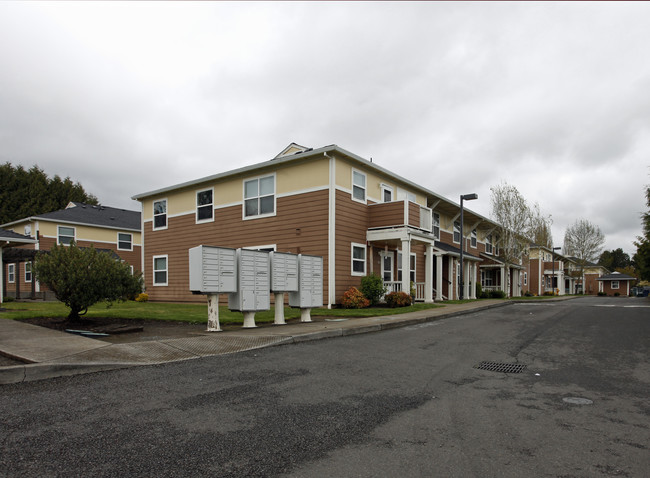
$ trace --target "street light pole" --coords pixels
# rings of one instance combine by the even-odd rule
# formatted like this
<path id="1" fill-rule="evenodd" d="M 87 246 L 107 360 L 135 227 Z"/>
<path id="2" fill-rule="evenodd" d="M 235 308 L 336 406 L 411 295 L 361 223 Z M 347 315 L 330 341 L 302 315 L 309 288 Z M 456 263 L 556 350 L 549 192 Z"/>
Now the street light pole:
<path id="1" fill-rule="evenodd" d="M 555 276 L 555 269 L 554 264 L 555 266 L 554 255 L 554 251 L 559 249 L 560 251 L 561 247 L 552 247 L 552 274 L 551 283 L 553 292 L 553 296 L 555 296 L 555 288 L 554 284 Z"/>
<path id="2" fill-rule="evenodd" d="M 463 204 L 464 200 L 473 200 L 478 199 L 478 195 L 475 193 L 460 195 L 460 292 L 459 296 L 462 301 L 464 297 L 464 282 L 463 278 L 464 270 L 464 240 L 465 240 L 463 232 L 464 224 L 464 219 L 463 212 L 464 214 Z"/>

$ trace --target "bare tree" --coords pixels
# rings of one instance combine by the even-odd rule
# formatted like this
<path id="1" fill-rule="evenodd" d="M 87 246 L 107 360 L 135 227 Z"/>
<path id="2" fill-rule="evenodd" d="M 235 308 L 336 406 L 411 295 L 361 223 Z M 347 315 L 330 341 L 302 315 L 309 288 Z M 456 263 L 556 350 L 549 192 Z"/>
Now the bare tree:
<path id="1" fill-rule="evenodd" d="M 563 250 L 564 255 L 575 258 L 579 266 L 579 277 L 582 281 L 584 294 L 584 268 L 588 263 L 597 261 L 603 248 L 605 242 L 605 238 L 599 227 L 584 219 L 578 219 L 573 225 L 569 226 L 565 232 Z"/>
<path id="2" fill-rule="evenodd" d="M 544 216 L 541 211 L 539 206 L 536 202 L 529 212 L 531 212 L 529 232 L 529 236 L 535 244 L 552 249 L 553 247 L 553 242 L 551 230 L 551 226 L 553 222 L 551 216 Z"/>
<path id="3" fill-rule="evenodd" d="M 506 270 L 509 271 L 511 265 L 520 265 L 523 253 L 529 248 L 530 240 L 527 236 L 531 228 L 531 210 L 525 199 L 515 187 L 504 182 L 497 186 L 491 188 L 491 216 L 499 226 L 498 230 L 500 251 L 500 258 L 505 264 Z M 508 293 L 510 289 L 510 278 L 508 272 L 504 292 Z"/>

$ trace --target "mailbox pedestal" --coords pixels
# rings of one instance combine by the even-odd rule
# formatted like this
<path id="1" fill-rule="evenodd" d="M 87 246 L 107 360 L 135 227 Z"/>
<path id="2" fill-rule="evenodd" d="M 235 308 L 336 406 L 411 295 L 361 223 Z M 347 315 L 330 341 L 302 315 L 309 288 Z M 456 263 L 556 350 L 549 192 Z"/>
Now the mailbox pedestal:
<path id="1" fill-rule="evenodd" d="M 236 291 L 229 294 L 229 307 L 231 310 L 244 312 L 244 321 L 243 328 L 255 328 L 254 313 L 259 310 L 270 310 L 270 304 L 269 253 L 262 251 L 242 249 L 237 249 L 236 253 L 238 266 L 237 271 L 238 287 Z"/>
<path id="2" fill-rule="evenodd" d="M 323 261 L 322 257 L 305 255 L 300 254 L 298 259 L 299 267 L 299 291 L 289 293 L 289 304 L 293 307 L 299 307 L 301 310 L 301 322 L 311 322 L 310 310 L 314 307 L 321 307 L 323 302 L 323 295 L 322 291 L 323 285 Z"/>
<path id="3" fill-rule="evenodd" d="M 202 245 L 189 249 L 189 273 L 190 291 L 197 294 L 207 294 L 208 308 L 208 322 L 207 331 L 221 331 L 219 320 L 219 293 L 229 293 L 237 291 L 236 272 L 236 253 L 235 249 Z"/>
<path id="4" fill-rule="evenodd" d="M 298 291 L 298 255 L 289 253 L 274 252 L 270 252 L 271 282 L 271 291 L 274 292 L 275 304 L 275 316 L 274 325 L 285 325 L 284 308 L 284 293 Z"/>

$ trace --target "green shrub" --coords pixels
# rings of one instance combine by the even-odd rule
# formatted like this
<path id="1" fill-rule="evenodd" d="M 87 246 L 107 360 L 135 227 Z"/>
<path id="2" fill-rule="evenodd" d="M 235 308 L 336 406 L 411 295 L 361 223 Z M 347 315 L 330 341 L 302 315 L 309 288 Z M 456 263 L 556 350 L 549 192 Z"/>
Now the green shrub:
<path id="1" fill-rule="evenodd" d="M 615 297 L 619 297 L 620 295 L 620 293 L 619 292 L 615 292 L 614 295 Z"/>
<path id="2" fill-rule="evenodd" d="M 386 304 L 390 307 L 405 307 L 411 305 L 411 296 L 404 292 L 391 292 L 385 296 Z"/>
<path id="3" fill-rule="evenodd" d="M 531 291 L 527 290 L 524 294 L 525 297 L 533 297 L 534 295 Z"/>
<path id="4" fill-rule="evenodd" d="M 500 290 L 491 290 L 489 296 L 493 299 L 504 299 L 506 296 L 504 291 Z"/>
<path id="5" fill-rule="evenodd" d="M 483 292 L 482 287 L 480 283 L 477 283 L 476 286 L 476 297 L 480 299 L 483 295 Z"/>
<path id="6" fill-rule="evenodd" d="M 364 295 L 364 294 L 355 287 L 351 287 L 349 290 L 344 293 L 341 303 L 344 308 L 356 308 L 356 309 L 369 307 L 370 302 Z"/>
<path id="7" fill-rule="evenodd" d="M 3 302 L 14 302 L 15 298 L 14 297 L 6 296 L 8 297 L 3 297 Z"/>
<path id="8" fill-rule="evenodd" d="M 364 297 L 369 300 L 371 305 L 375 305 L 380 302 L 381 299 L 387 291 L 387 287 L 383 283 L 382 278 L 378 275 L 373 273 L 364 277 L 362 277 L 360 290 Z"/>
<path id="9" fill-rule="evenodd" d="M 149 297 L 147 293 L 140 293 L 134 300 L 137 302 L 147 302 Z"/>
<path id="10" fill-rule="evenodd" d="M 607 294 L 603 292 L 598 292 L 597 295 L 600 296 L 606 296 Z"/>

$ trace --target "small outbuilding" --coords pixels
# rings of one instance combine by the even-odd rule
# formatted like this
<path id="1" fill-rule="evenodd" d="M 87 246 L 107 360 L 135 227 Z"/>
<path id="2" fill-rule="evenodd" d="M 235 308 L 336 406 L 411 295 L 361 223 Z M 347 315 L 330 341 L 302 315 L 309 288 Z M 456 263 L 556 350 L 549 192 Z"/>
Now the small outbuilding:
<path id="1" fill-rule="evenodd" d="M 609 296 L 614 295 L 630 296 L 631 292 L 631 282 L 638 279 L 625 274 L 617 272 L 613 272 L 613 273 L 602 276 L 596 279 L 600 285 L 599 290 Z"/>

